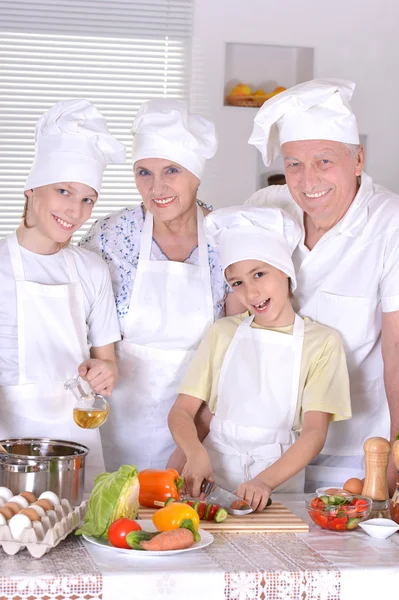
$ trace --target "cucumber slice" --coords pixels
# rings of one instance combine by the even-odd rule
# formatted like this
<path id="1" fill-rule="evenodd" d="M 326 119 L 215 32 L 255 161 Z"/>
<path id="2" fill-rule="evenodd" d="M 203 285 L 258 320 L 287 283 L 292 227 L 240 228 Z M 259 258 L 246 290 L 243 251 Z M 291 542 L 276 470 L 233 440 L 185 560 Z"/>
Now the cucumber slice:
<path id="1" fill-rule="evenodd" d="M 349 530 L 351 530 L 357 527 L 359 522 L 362 520 L 359 518 L 351 518 L 347 520 L 346 528 Z"/>

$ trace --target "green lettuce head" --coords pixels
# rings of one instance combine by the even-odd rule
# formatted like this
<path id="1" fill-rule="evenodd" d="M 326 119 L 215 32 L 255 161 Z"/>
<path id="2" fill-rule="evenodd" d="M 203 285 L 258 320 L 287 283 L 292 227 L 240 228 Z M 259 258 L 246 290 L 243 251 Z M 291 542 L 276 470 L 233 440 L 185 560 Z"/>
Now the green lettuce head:
<path id="1" fill-rule="evenodd" d="M 83 525 L 80 529 L 76 531 L 76 535 L 86 534 L 90 536 L 107 538 L 108 529 L 111 524 L 119 518 L 124 517 L 135 519 L 137 514 L 139 503 L 139 486 L 138 473 L 135 466 L 127 465 L 122 465 L 117 472 L 109 473 L 102 473 L 96 477 L 93 489 L 88 502 L 87 510 Z"/>

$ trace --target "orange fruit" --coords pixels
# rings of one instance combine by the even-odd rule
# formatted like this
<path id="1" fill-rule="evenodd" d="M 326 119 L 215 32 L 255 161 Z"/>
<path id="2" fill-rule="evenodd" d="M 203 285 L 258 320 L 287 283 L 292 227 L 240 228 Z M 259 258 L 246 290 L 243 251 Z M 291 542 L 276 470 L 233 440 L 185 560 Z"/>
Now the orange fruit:
<path id="1" fill-rule="evenodd" d="M 241 83 L 240 83 L 235 86 L 234 87 L 230 93 L 231 96 L 247 96 L 252 95 L 252 91 L 250 87 L 248 85 Z"/>

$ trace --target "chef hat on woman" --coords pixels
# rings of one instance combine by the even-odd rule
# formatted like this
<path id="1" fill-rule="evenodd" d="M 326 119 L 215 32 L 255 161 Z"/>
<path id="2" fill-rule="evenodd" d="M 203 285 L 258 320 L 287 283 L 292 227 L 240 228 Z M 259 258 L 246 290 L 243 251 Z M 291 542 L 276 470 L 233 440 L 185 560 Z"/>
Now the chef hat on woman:
<path id="1" fill-rule="evenodd" d="M 205 234 L 209 244 L 213 247 L 218 246 L 223 272 L 230 265 L 240 261 L 253 259 L 262 261 L 275 267 L 288 275 L 292 282 L 292 290 L 296 289 L 296 279 L 294 266 L 292 260 L 292 254 L 301 237 L 301 230 L 299 225 L 287 212 L 278 208 L 266 207 L 262 208 L 234 206 L 217 210 L 207 215 L 204 221 Z"/>
<path id="2" fill-rule="evenodd" d="M 249 139 L 249 144 L 255 145 L 261 153 L 266 166 L 270 165 L 280 153 L 280 146 L 286 142 L 301 140 L 329 140 L 351 144 L 359 144 L 359 137 L 356 118 L 349 104 L 356 85 L 351 81 L 335 79 L 316 79 L 298 85 L 278 94 L 263 104 L 255 117 L 253 131 Z"/>
<path id="3" fill-rule="evenodd" d="M 83 183 L 91 187 L 99 193 L 104 170 L 109 163 L 125 163 L 125 146 L 113 137 L 109 131 L 105 120 L 101 113 L 88 101 L 84 99 L 69 99 L 57 103 L 43 114 L 36 125 L 36 137 L 35 158 L 29 175 L 24 187 L 24 191 L 49 184 L 61 182 L 72 182 Z"/>
<path id="4" fill-rule="evenodd" d="M 182 166 L 194 174 L 198 179 L 202 178 L 206 160 L 214 156 L 217 149 L 217 141 L 214 124 L 199 115 L 190 113 L 185 102 L 169 99 L 156 99 L 143 103 L 137 113 L 132 127 L 133 141 L 132 152 L 134 165 L 139 159 L 150 158 L 160 158 L 172 161 Z"/>

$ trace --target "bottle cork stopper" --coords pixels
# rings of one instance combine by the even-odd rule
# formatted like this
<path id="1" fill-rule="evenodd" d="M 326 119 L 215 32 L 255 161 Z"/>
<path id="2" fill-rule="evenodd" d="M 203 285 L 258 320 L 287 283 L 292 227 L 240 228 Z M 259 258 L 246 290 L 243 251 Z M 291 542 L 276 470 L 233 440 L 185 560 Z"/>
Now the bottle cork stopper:
<path id="1" fill-rule="evenodd" d="M 366 475 L 362 493 L 362 495 L 370 498 L 376 501 L 386 501 L 389 497 L 387 475 L 387 470 L 391 446 L 390 442 L 386 439 L 381 437 L 374 437 L 366 440 L 363 444 Z"/>

